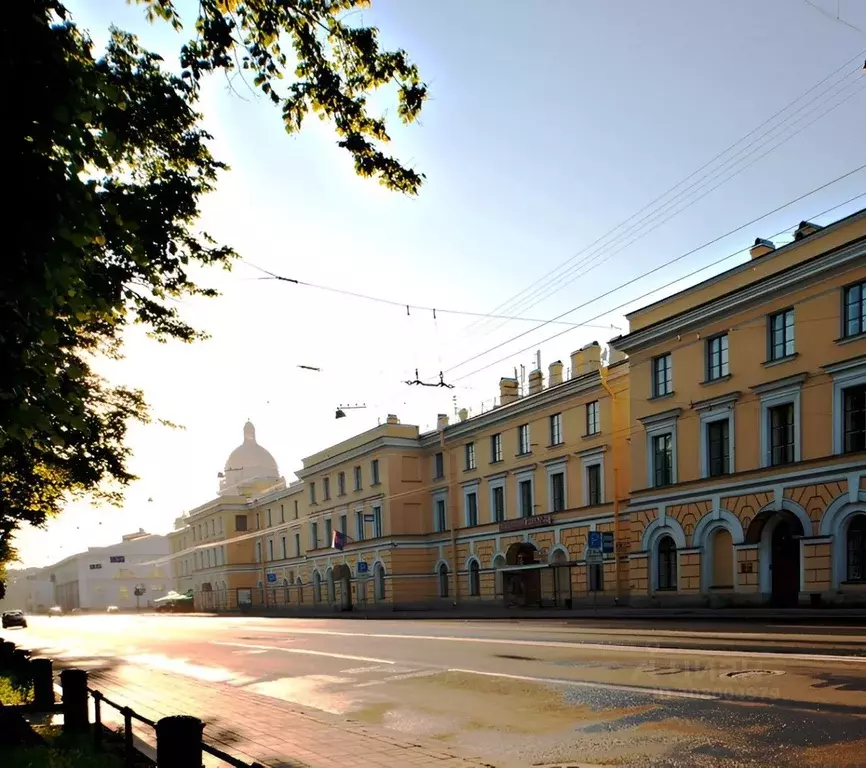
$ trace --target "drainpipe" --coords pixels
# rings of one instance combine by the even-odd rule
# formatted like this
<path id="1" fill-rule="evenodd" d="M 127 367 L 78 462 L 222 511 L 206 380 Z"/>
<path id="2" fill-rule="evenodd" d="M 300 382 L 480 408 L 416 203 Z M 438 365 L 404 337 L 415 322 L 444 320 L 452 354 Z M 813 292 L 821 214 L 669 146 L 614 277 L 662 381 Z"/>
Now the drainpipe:
<path id="1" fill-rule="evenodd" d="M 619 481 L 619 471 L 620 463 L 619 458 L 617 428 L 617 395 L 607 383 L 608 366 L 600 366 L 599 370 L 601 385 L 610 397 L 612 405 L 612 444 L 614 501 L 614 554 L 615 576 L 615 601 L 619 603 L 620 593 L 620 575 L 619 528 L 620 506 Z"/>

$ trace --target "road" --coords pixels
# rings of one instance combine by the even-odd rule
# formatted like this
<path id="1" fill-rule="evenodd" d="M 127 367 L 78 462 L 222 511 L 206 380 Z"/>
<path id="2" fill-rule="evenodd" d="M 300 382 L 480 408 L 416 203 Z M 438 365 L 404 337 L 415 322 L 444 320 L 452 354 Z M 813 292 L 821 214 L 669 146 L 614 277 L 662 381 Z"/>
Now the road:
<path id="1" fill-rule="evenodd" d="M 3 638 L 52 655 L 61 663 L 124 672 L 127 682 L 149 692 L 146 698 L 182 713 L 203 690 L 223 703 L 222 722 L 232 719 L 232 701 L 236 707 L 234 733 L 253 728 L 276 754 L 302 752 L 298 760 L 315 767 L 338 764 L 331 753 L 302 742 L 326 738 L 277 718 L 307 712 L 307 723 L 360 729 L 369 738 L 387 737 L 387 743 L 434 745 L 441 753 L 493 766 L 565 765 L 802 766 L 866 764 L 866 627 L 703 624 L 638 622 L 341 620 L 139 615 L 57 617 L 34 617 L 28 630 L 4 630 Z M 183 687 L 184 701 L 169 701 L 161 692 L 195 682 L 208 687 Z M 387 747 L 362 765 L 391 765 Z M 279 730 L 293 730 L 291 742 L 281 747 Z M 284 708 L 270 711 L 267 701 Z"/>

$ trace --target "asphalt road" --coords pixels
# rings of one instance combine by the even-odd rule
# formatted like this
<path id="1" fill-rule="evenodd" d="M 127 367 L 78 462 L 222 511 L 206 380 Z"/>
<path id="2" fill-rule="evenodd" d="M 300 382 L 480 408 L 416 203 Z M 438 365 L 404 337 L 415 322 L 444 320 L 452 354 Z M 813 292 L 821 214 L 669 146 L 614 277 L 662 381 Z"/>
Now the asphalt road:
<path id="1" fill-rule="evenodd" d="M 866 628 L 669 622 L 657 627 L 648 622 L 462 621 L 325 620 L 114 615 L 33 619 L 28 630 L 4 630 L 3 637 L 81 666 L 131 665 L 232 686 L 344 717 L 406 738 L 433 739 L 455 753 L 480 758 L 494 766 L 611 764 L 809 766 L 866 764 Z"/>

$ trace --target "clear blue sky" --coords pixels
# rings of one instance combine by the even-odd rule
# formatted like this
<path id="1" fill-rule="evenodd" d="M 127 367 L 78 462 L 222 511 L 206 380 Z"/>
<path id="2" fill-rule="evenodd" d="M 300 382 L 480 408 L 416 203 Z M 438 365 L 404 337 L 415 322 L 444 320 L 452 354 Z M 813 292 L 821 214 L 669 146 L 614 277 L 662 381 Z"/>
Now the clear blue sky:
<path id="1" fill-rule="evenodd" d="M 202 105 L 217 155 L 233 166 L 206 205 L 203 225 L 255 263 L 293 277 L 421 305 L 484 311 L 492 309 L 629 217 L 866 47 L 866 4 L 855 0 L 832 0 L 735 0 L 726 3 L 472 0 L 378 0 L 358 18 L 380 27 L 384 44 L 408 49 L 432 90 L 419 125 L 403 128 L 392 122 L 393 152 L 428 175 L 419 198 L 405 199 L 353 175 L 350 158 L 338 148 L 328 126 L 312 119 L 303 134 L 289 138 L 281 127 L 278 111 L 236 82 L 234 95 L 221 75 L 210 82 Z M 232 274 L 205 273 L 202 280 L 222 288 L 221 300 L 188 303 L 187 316 L 213 338 L 196 347 L 158 346 L 133 332 L 124 362 L 104 368 L 113 379 L 143 387 L 157 415 L 186 425 L 181 433 L 154 426 L 132 430 L 133 469 L 141 476 L 122 511 L 77 503 L 45 532 L 27 532 L 18 538 L 26 564 L 46 564 L 88 545 L 103 545 L 138 527 L 165 533 L 176 515 L 212 497 L 225 457 L 240 440 L 243 420 L 253 418 L 261 441 L 289 477 L 303 457 L 369 426 L 390 412 L 429 429 L 439 411 L 452 411 L 451 397 L 476 412 L 497 393 L 498 379 L 535 356 L 525 352 L 463 381 L 453 392 L 407 388 L 400 380 L 435 374 L 529 328 L 525 322 L 468 327 L 470 320 L 424 315 L 304 288 L 255 280 L 256 273 L 239 264 Z M 550 318 L 866 162 L 863 130 L 866 93 L 851 75 L 817 112 L 763 140 L 783 139 L 853 92 L 850 100 L 691 206 L 532 309 L 526 316 Z M 862 172 L 635 285 L 567 318 L 577 323 L 810 216 L 866 189 Z M 114 0 L 69 0 L 74 17 L 101 45 L 110 22 L 135 33 L 174 66 L 182 39 L 164 25 L 148 26 L 141 7 Z M 541 347 L 543 367 L 595 338 L 606 340 L 617 332 L 579 328 Z M 456 377 L 545 338 L 562 326 L 546 327 L 453 373 Z M 344 402 L 366 402 L 369 408 L 335 422 L 334 407 Z M 621 309 L 595 322 L 624 326 Z M 296 364 L 320 366 L 323 374 L 303 373 Z M 833 213 L 838 219 L 857 205 Z"/>

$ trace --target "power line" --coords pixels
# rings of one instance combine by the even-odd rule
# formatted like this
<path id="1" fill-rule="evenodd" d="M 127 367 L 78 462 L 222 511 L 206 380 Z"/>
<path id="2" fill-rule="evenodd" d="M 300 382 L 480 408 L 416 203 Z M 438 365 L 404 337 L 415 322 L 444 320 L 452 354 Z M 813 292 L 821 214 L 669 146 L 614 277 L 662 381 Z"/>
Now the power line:
<path id="1" fill-rule="evenodd" d="M 746 223 L 644 273 L 562 313 L 554 319 L 558 319 L 596 302 L 681 260 L 792 205 L 866 168 L 866 163 L 852 170 Z M 596 319 L 642 299 L 731 258 L 745 249 L 741 249 L 736 252 L 687 274 L 679 277 L 640 296 L 632 299 L 614 308 L 606 310 L 589 320 Z M 537 330 L 545 325 L 541 325 L 512 337 L 445 370 L 448 373 Z M 573 329 L 567 329 L 499 360 L 452 380 L 459 381 L 553 339 L 563 335 Z M 861 193 L 811 218 L 816 218 L 863 197 L 866 193 Z M 790 229 L 789 226 L 773 237 Z"/>
<path id="2" fill-rule="evenodd" d="M 577 253 L 507 300 L 494 308 L 490 314 L 491 319 L 496 311 L 512 308 L 514 300 L 569 264 L 587 251 L 605 240 L 642 213 L 656 204 L 682 185 L 712 165 L 718 160 L 747 139 L 752 136 L 800 101 L 834 77 L 841 71 L 862 57 L 866 52 L 865 48 L 850 59 L 845 62 L 835 70 L 768 118 L 751 131 L 730 145 L 707 162 L 623 221 L 582 249 Z M 475 324 L 470 324 L 467 329 L 471 328 Z"/>
<path id="3" fill-rule="evenodd" d="M 255 264 L 246 259 L 239 259 L 248 266 L 268 276 L 260 279 L 270 279 L 339 294 L 396 307 L 407 310 L 407 315 L 412 310 L 431 313 L 434 321 L 439 314 L 444 314 L 483 317 L 489 317 L 530 322 L 549 322 L 576 327 L 581 324 L 568 322 L 552 321 L 546 321 L 536 318 L 531 318 L 501 315 L 489 315 L 484 313 L 419 305 L 364 294 L 334 287 L 322 285 L 280 275 Z M 597 326 L 583 326 L 605 330 L 621 330 L 617 327 L 610 325 L 601 325 Z"/>

